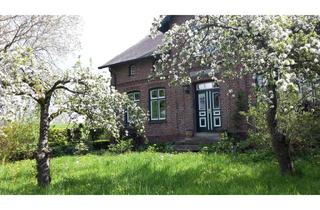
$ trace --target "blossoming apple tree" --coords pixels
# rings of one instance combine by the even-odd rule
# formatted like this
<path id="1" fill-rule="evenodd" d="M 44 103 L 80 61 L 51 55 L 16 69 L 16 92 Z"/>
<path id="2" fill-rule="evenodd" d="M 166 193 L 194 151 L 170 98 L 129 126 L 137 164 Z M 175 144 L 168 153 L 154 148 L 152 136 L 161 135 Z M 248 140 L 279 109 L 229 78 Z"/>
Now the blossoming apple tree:
<path id="1" fill-rule="evenodd" d="M 65 49 L 56 49 L 58 46 L 63 47 L 67 47 L 65 42 L 61 43 L 59 40 L 64 38 L 68 41 L 68 33 L 61 29 L 65 24 L 60 25 L 61 17 L 49 16 L 0 16 L 1 31 L 7 36 L 1 38 L 0 53 L 0 82 L 1 110 L 13 110 L 23 104 L 24 101 L 30 99 L 34 101 L 34 106 L 38 106 L 40 110 L 40 125 L 38 146 L 36 155 L 37 169 L 37 181 L 40 186 L 46 186 L 50 184 L 51 179 L 49 159 L 50 151 L 48 144 L 48 133 L 51 121 L 63 113 L 76 113 L 84 117 L 87 123 L 93 128 L 106 128 L 115 138 L 119 138 L 120 129 L 124 128 L 124 116 L 126 111 L 133 113 L 130 122 L 133 127 L 142 135 L 144 131 L 144 121 L 147 117 L 142 110 L 124 94 L 120 94 L 111 87 L 108 79 L 103 72 L 95 73 L 89 68 L 84 68 L 79 61 L 70 69 L 64 70 L 56 67 L 55 63 L 51 61 L 52 56 L 57 54 L 51 52 L 51 47 L 60 52 Z M 52 24 L 57 27 L 55 31 L 48 30 Z M 61 36 L 51 37 L 56 35 L 57 29 L 61 30 Z M 32 42 L 32 38 L 39 34 L 43 34 Z M 7 25 L 12 25 L 11 30 L 6 30 Z M 22 104 L 11 104 L 12 101 L 18 102 Z M 30 26 L 26 29 L 23 29 L 26 25 Z M 5 25 L 4 21 L 9 21 Z M 9 114 L 12 112 L 2 112 Z M 29 34 L 30 30 L 34 32 Z M 34 20 L 34 24 L 30 24 Z"/>
<path id="2" fill-rule="evenodd" d="M 268 109 L 266 113 L 266 118 L 273 148 L 279 163 L 281 174 L 292 174 L 294 170 L 289 147 L 289 140 L 284 132 L 280 129 L 278 116 L 292 110 L 292 104 L 285 103 L 286 95 L 299 91 L 300 87 L 312 84 L 313 89 L 306 92 L 304 96 L 309 97 L 315 97 L 312 93 L 314 88 L 319 88 L 320 78 L 320 16 L 254 16 L 222 15 L 220 16 L 196 16 L 180 25 L 175 25 L 164 34 L 163 43 L 157 48 L 155 55 L 159 58 L 156 65 L 163 67 L 154 69 L 153 76 L 162 79 L 167 79 L 176 84 L 191 84 L 189 70 L 195 67 L 210 69 L 209 75 L 218 82 L 223 82 L 229 78 L 240 78 L 246 75 L 263 78 L 258 93 L 259 99 L 268 103 Z M 164 17 L 161 16 L 152 23 L 151 36 L 156 36 Z M 297 105 L 301 104 L 305 97 L 301 97 Z"/>
<path id="3" fill-rule="evenodd" d="M 133 102 L 124 94 L 119 93 L 111 87 L 109 81 L 103 74 L 93 73 L 91 69 L 82 67 L 79 62 L 71 69 L 60 72 L 60 73 L 36 64 L 32 49 L 27 51 L 19 51 L 12 54 L 11 60 L 6 62 L 12 64 L 7 68 L 2 69 L 2 76 L 0 80 L 0 88 L 5 98 L 15 97 L 30 98 L 37 102 L 34 104 L 40 108 L 40 134 L 36 158 L 38 171 L 37 178 L 39 185 L 44 186 L 48 185 L 51 181 L 49 160 L 48 133 L 51 121 L 63 113 L 76 113 L 81 116 L 84 116 L 88 125 L 92 128 L 106 128 L 115 138 L 119 138 L 120 134 L 120 129 L 125 128 L 123 123 L 126 110 L 133 114 L 130 123 L 137 129 L 138 133 L 143 134 L 144 130 L 144 121 L 146 117 L 142 109 Z M 49 110 L 55 106 L 55 111 Z M 5 104 L 6 107 L 12 104 Z"/>

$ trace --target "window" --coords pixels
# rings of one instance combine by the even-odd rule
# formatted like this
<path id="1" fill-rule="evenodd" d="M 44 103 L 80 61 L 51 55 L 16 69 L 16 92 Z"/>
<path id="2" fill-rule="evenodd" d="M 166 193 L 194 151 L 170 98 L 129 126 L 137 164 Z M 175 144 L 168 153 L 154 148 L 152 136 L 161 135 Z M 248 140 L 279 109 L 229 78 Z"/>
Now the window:
<path id="1" fill-rule="evenodd" d="M 199 110 L 205 110 L 206 108 L 205 94 L 203 93 L 202 93 L 198 95 L 198 102 L 199 106 L 198 104 Z"/>
<path id="2" fill-rule="evenodd" d="M 161 62 L 159 63 L 158 61 L 154 61 L 153 66 L 153 70 L 156 71 L 162 71 L 162 66 Z"/>
<path id="3" fill-rule="evenodd" d="M 200 127 L 206 127 L 206 118 L 201 118 L 203 117 L 199 118 L 199 123 Z"/>
<path id="4" fill-rule="evenodd" d="M 140 101 L 140 91 L 136 91 L 128 93 L 128 95 L 129 99 L 135 102 L 135 103 L 139 103 Z M 127 111 L 125 118 L 126 118 L 126 123 L 130 123 L 130 113 Z"/>
<path id="5" fill-rule="evenodd" d="M 256 78 L 256 83 L 257 87 L 261 88 L 262 87 L 266 85 L 266 79 L 262 76 L 264 75 L 257 75 Z"/>
<path id="6" fill-rule="evenodd" d="M 214 105 L 213 103 L 214 107 L 212 108 L 216 109 L 219 109 L 220 107 L 219 93 L 213 93 L 213 97 Z"/>
<path id="7" fill-rule="evenodd" d="M 218 117 L 213 117 L 214 127 L 220 127 L 221 125 L 221 117 L 220 116 Z"/>
<path id="8" fill-rule="evenodd" d="M 213 89 L 219 88 L 219 86 L 214 82 L 208 82 L 204 83 L 201 83 L 196 85 L 196 89 L 198 90 L 202 90 Z"/>
<path id="9" fill-rule="evenodd" d="M 128 95 L 129 99 L 130 99 L 135 102 L 139 102 L 140 100 L 140 92 L 139 91 L 136 91 L 128 93 Z"/>
<path id="10" fill-rule="evenodd" d="M 129 76 L 134 76 L 136 73 L 136 66 L 134 65 L 130 65 L 129 68 Z"/>
<path id="11" fill-rule="evenodd" d="M 150 105 L 151 121 L 161 120 L 165 120 L 166 118 L 166 102 L 165 93 L 165 89 L 157 88 L 159 89 L 154 89 L 150 90 Z"/>

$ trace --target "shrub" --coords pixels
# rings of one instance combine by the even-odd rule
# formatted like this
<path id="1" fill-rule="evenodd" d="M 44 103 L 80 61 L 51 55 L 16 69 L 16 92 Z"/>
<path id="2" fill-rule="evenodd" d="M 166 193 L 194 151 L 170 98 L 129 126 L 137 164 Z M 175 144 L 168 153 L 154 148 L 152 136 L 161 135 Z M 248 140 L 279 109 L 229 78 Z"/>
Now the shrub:
<path id="1" fill-rule="evenodd" d="M 247 118 L 247 120 L 250 125 L 250 127 L 248 131 L 248 137 L 247 139 L 249 143 L 251 149 L 257 150 L 270 151 L 272 147 L 271 146 L 271 137 L 268 130 L 265 114 L 269 106 L 265 103 L 261 102 L 259 103 L 258 103 L 254 106 L 250 106 L 249 110 L 245 113 L 243 113 Z"/>
<path id="2" fill-rule="evenodd" d="M 49 146 L 64 146 L 68 144 L 69 138 L 67 129 L 63 128 L 56 128 L 54 127 L 49 130 L 48 138 L 49 140 Z"/>
<path id="3" fill-rule="evenodd" d="M 157 152 L 157 145 L 155 144 L 151 144 L 150 146 L 149 144 L 146 150 L 146 151 L 151 152 Z"/>
<path id="4" fill-rule="evenodd" d="M 33 158 L 34 153 L 36 150 L 39 134 L 39 128 L 38 123 L 32 122 L 11 122 L 2 127 L 1 126 L 0 145 L 1 145 L 0 156 L 2 162 L 9 160 L 17 160 Z"/>
<path id="5" fill-rule="evenodd" d="M 220 140 L 214 143 L 209 145 L 203 145 L 200 151 L 204 152 L 225 153 L 230 153 L 234 151 L 234 139 L 232 138 L 225 132 L 220 134 Z"/>
<path id="6" fill-rule="evenodd" d="M 320 109 L 319 105 L 314 104 L 313 108 L 307 109 L 303 106 L 299 107 L 297 101 L 301 100 L 300 96 L 294 92 L 290 92 L 290 94 L 286 94 L 282 93 L 282 97 L 287 99 L 280 102 L 277 114 L 277 119 L 281 130 L 286 136 L 291 146 L 291 152 L 295 155 L 305 154 L 306 153 L 311 154 L 320 153 Z M 268 107 L 268 103 L 259 102 L 255 106 L 251 106 L 246 115 L 248 120 L 252 125 L 249 131 L 249 146 L 257 150 L 265 150 L 263 151 L 271 150 L 271 137 L 268 130 L 265 114 Z"/>
<path id="7" fill-rule="evenodd" d="M 139 150 L 140 148 L 144 148 L 146 146 L 147 140 L 145 136 L 141 135 L 137 132 L 136 128 L 129 126 L 128 126 L 123 130 L 121 132 L 121 139 L 131 139 L 132 141 L 134 151 L 135 150 Z"/>
<path id="8" fill-rule="evenodd" d="M 239 90 L 236 95 L 235 103 L 236 107 L 236 108 L 233 114 L 232 113 L 232 118 L 233 126 L 236 130 L 238 132 L 242 129 L 242 125 L 246 124 L 245 123 L 245 119 L 244 115 L 241 114 L 242 112 L 247 111 L 247 107 L 248 103 L 247 99 L 243 90 Z"/>
<path id="9" fill-rule="evenodd" d="M 160 143 L 156 145 L 156 151 L 159 152 L 166 152 L 170 153 L 174 151 L 174 145 L 171 143 Z"/>
<path id="10" fill-rule="evenodd" d="M 110 140 L 102 139 L 100 140 L 96 140 L 92 142 L 93 149 L 96 150 L 102 150 L 107 149 L 110 143 Z"/>
<path id="11" fill-rule="evenodd" d="M 49 130 L 48 139 L 49 147 L 52 153 L 50 153 L 54 156 L 62 155 L 65 154 L 69 145 L 69 139 L 68 130 L 65 128 L 53 127 Z"/>
<path id="12" fill-rule="evenodd" d="M 129 140 L 120 140 L 116 143 L 114 144 L 110 144 L 109 149 L 109 151 L 115 153 L 119 153 L 130 152 L 133 148 L 133 142 L 132 144 L 133 140 L 131 139 L 127 139 Z"/>
<path id="13" fill-rule="evenodd" d="M 74 154 L 81 155 L 86 154 L 88 153 L 90 149 L 87 143 L 86 143 L 82 141 L 81 141 L 77 143 L 76 142 L 74 149 Z"/>
<path id="14" fill-rule="evenodd" d="M 311 112 L 307 112 L 301 111 L 303 112 L 297 113 L 294 117 L 290 118 L 293 119 L 287 122 L 288 129 L 288 138 L 290 139 L 293 153 L 297 155 L 300 154 L 307 153 L 312 154 L 316 154 L 320 152 L 320 116 L 317 116 L 317 114 Z"/>

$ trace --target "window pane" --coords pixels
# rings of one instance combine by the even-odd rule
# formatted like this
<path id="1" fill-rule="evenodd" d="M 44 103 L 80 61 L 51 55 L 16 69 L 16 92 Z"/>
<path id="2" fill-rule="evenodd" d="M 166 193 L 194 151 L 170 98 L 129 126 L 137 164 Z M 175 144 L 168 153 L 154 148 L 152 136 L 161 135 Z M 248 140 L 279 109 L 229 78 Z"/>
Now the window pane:
<path id="1" fill-rule="evenodd" d="M 214 126 L 216 127 L 220 127 L 221 125 L 221 118 L 219 117 L 214 117 Z"/>
<path id="2" fill-rule="evenodd" d="M 128 96 L 130 100 L 134 100 L 134 94 L 133 93 L 129 93 Z"/>
<path id="3" fill-rule="evenodd" d="M 199 110 L 205 110 L 205 106 L 206 108 L 205 103 L 205 94 L 199 94 L 198 98 L 199 96 L 198 102 L 199 106 Z"/>
<path id="4" fill-rule="evenodd" d="M 156 70 L 157 71 L 161 71 L 162 69 L 162 64 L 157 62 L 154 64 L 155 71 Z"/>
<path id="5" fill-rule="evenodd" d="M 158 119 L 159 117 L 158 101 L 156 100 L 152 100 L 151 103 L 151 119 Z"/>
<path id="6" fill-rule="evenodd" d="M 220 106 L 219 98 L 219 94 L 217 93 L 212 94 L 214 95 L 214 108 L 219 108 Z"/>
<path id="7" fill-rule="evenodd" d="M 135 65 L 131 65 L 129 68 L 129 74 L 130 76 L 135 75 L 135 69 L 136 69 Z"/>
<path id="8" fill-rule="evenodd" d="M 165 119 L 166 117 L 166 109 L 165 100 L 164 99 L 159 101 L 160 103 L 160 119 Z"/>
<path id="9" fill-rule="evenodd" d="M 218 88 L 218 85 L 214 82 L 207 82 L 205 83 L 197 84 L 197 90 L 204 90 L 209 89 Z"/>
<path id="10" fill-rule="evenodd" d="M 137 91 L 134 95 L 134 100 L 136 101 L 140 101 L 140 93 L 138 92 Z"/>
<path id="11" fill-rule="evenodd" d="M 164 98 L 165 96 L 165 90 L 163 89 L 159 89 L 159 97 Z"/>
<path id="12" fill-rule="evenodd" d="M 151 97 L 152 99 L 157 98 L 158 98 L 158 89 L 154 90 L 152 90 L 151 93 Z"/>
<path id="13" fill-rule="evenodd" d="M 206 127 L 206 118 L 199 118 L 200 123 L 200 127 Z"/>

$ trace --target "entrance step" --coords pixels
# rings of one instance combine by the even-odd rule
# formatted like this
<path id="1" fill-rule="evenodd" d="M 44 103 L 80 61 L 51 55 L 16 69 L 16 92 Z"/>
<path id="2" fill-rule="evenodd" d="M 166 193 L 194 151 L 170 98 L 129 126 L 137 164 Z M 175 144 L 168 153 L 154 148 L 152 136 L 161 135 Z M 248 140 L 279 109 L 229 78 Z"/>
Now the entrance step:
<path id="1" fill-rule="evenodd" d="M 200 132 L 196 133 L 195 132 L 194 138 L 203 139 L 214 141 L 219 140 L 220 134 L 218 133 L 201 132 Z"/>
<path id="2" fill-rule="evenodd" d="M 206 132 L 202 132 L 200 133 L 194 133 L 196 134 L 192 137 L 186 138 L 175 142 L 175 145 L 194 145 L 209 144 L 214 143 L 219 140 L 220 136 L 219 133 L 212 133 Z"/>

